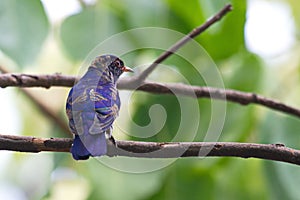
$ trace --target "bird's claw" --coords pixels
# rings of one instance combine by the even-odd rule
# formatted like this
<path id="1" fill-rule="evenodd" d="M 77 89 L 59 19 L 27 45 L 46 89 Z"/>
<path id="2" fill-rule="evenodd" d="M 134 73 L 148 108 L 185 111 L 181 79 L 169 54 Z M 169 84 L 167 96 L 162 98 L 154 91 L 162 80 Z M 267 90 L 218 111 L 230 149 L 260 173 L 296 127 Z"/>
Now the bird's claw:
<path id="1" fill-rule="evenodd" d="M 112 135 L 109 137 L 109 139 L 113 144 L 116 148 L 117 146 L 117 145 L 116 141 Z"/>

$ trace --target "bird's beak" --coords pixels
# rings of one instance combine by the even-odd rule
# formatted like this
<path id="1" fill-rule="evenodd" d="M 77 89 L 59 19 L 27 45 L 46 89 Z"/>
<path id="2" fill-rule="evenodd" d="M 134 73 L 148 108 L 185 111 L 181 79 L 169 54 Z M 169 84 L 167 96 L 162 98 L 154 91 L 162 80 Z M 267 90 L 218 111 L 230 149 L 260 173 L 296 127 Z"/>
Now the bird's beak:
<path id="1" fill-rule="evenodd" d="M 124 66 L 122 69 L 123 72 L 134 72 L 131 68 Z"/>

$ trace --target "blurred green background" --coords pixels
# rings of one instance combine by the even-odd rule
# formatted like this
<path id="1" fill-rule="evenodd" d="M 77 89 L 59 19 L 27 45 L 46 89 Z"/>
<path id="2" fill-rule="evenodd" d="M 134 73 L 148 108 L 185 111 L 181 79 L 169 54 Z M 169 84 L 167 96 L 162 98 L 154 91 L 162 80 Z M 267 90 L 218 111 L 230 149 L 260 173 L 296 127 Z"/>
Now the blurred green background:
<path id="1" fill-rule="evenodd" d="M 223 19 L 195 40 L 205 49 L 217 65 L 223 79 L 225 87 L 245 91 L 252 91 L 281 101 L 300 108 L 300 45 L 299 41 L 300 15 L 300 3 L 295 0 L 238 0 L 194 1 L 164 0 L 158 1 L 136 0 L 70 0 L 66 1 L 50 0 L 39 1 L 35 0 L 1 0 L 0 5 L 0 66 L 12 72 L 37 73 L 50 74 L 58 72 L 64 74 L 77 74 L 84 59 L 95 46 L 112 35 L 135 28 L 150 27 L 161 27 L 187 33 L 219 10 L 227 3 L 232 3 L 234 10 Z M 166 167 L 152 172 L 135 174 L 118 171 L 99 163 L 96 159 L 80 162 L 74 161 L 68 153 L 41 153 L 37 154 L 8 152 L 0 152 L 0 199 L 103 199 L 229 199 L 299 199 L 300 168 L 290 164 L 253 159 L 225 158 L 189 158 L 179 159 Z M 267 143 L 283 143 L 290 147 L 300 149 L 300 120 L 262 107 L 251 105 L 245 107 L 228 102 L 225 122 L 220 141 Z M 17 88 L 0 88 L 0 95 L 0 134 L 11 134 L 44 137 L 70 137 L 55 124 L 29 99 Z M 146 141 L 171 141 L 178 128 L 181 113 L 176 97 L 135 92 L 130 101 L 130 114 L 133 121 L 127 120 L 125 125 L 128 130 L 135 131 L 133 123 L 142 126 L 149 124 L 151 120 L 148 113 L 151 105 L 158 104 L 163 106 L 167 115 L 166 123 L 157 135 L 148 138 L 134 137 L 122 134 L 115 130 L 116 139 L 128 139 Z M 65 100 L 69 88 L 54 87 L 48 90 L 37 88 L 28 89 L 37 99 L 66 121 L 64 110 Z M 194 85 L 204 85 L 203 81 L 186 61 L 174 55 L 165 62 Z M 200 99 L 196 102 L 201 112 L 201 120 L 196 122 L 190 119 L 191 125 L 199 125 L 194 141 L 201 141 L 211 117 L 209 100 Z M 142 49 L 126 56 L 125 62 L 129 66 L 134 66 L 153 61 L 161 51 L 146 49 Z M 158 67 L 150 78 L 155 81 L 181 82 Z M 141 38 L 128 37 L 126 43 L 136 45 Z M 112 160 L 123 160 L 118 158 L 104 158 Z M 189 103 L 189 99 L 185 97 L 184 102 Z M 190 139 L 186 138 L 182 137 L 183 142 Z M 151 38 L 142 38 L 151 42 Z M 132 160 L 124 158 L 126 163 Z M 186 129 L 187 135 L 189 130 L 187 124 Z M 140 163 L 133 159 L 132 163 Z M 121 91 L 122 96 L 127 92 Z"/>

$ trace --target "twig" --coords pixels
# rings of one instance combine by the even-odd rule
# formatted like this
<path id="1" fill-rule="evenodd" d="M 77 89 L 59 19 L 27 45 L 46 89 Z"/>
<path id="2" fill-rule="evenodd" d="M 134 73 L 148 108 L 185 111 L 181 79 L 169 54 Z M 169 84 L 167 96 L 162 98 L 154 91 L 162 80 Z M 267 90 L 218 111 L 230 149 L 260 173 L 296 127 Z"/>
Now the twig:
<path id="1" fill-rule="evenodd" d="M 254 93 L 250 93 L 227 89 L 221 89 L 210 87 L 193 86 L 182 84 L 177 83 L 173 84 L 167 83 L 154 83 L 146 82 L 142 85 L 136 89 L 127 83 L 131 80 L 128 78 L 122 78 L 118 83 L 118 88 L 121 89 L 132 90 L 134 89 L 147 92 L 161 94 L 169 94 L 174 95 L 174 94 L 200 98 L 209 98 L 213 99 L 226 100 L 244 105 L 253 104 L 264 106 L 271 109 L 295 116 L 300 118 L 300 109 L 290 106 L 280 102 L 273 99 L 267 98 L 260 95 Z M 76 76 L 69 76 L 56 74 L 52 75 L 41 75 L 19 74 L 2 74 L 0 77 L 0 87 L 16 86 L 21 87 L 41 87 L 50 88 L 51 86 L 55 86 L 72 87 L 77 78 Z"/>
<path id="2" fill-rule="evenodd" d="M 123 156 L 134 157 L 157 158 L 197 157 L 202 157 L 206 156 L 211 157 L 226 157 L 257 158 L 285 162 L 293 164 L 300 165 L 300 151 L 286 147 L 282 144 L 266 144 L 244 143 L 220 142 L 189 142 L 167 143 L 144 142 L 126 141 L 117 141 L 118 148 L 108 142 L 108 156 Z M 6 150 L 24 152 L 30 152 L 37 153 L 42 151 L 63 152 L 69 152 L 72 143 L 72 139 L 66 138 L 41 138 L 20 136 L 0 135 L 0 150 Z"/>
<path id="3" fill-rule="evenodd" d="M 139 86 L 140 84 L 144 82 L 148 75 L 157 67 L 159 63 L 163 62 L 165 60 L 180 48 L 189 41 L 199 35 L 207 29 L 213 24 L 217 22 L 218 21 L 230 11 L 232 10 L 232 6 L 233 5 L 229 4 L 224 6 L 219 12 L 209 19 L 202 25 L 194 29 L 189 33 L 188 34 L 178 41 L 167 50 L 160 55 L 153 63 L 140 74 L 136 76 L 131 78 L 130 85 L 135 85 L 135 87 Z"/>

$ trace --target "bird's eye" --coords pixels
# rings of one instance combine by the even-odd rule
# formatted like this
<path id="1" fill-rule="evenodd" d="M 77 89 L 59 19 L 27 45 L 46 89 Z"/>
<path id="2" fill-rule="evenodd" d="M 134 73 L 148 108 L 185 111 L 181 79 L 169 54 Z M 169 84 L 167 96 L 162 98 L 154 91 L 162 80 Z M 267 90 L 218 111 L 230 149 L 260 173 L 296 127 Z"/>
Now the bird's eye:
<path id="1" fill-rule="evenodd" d="M 118 60 L 116 60 L 115 63 L 117 67 L 121 68 L 122 66 L 121 67 L 121 62 Z"/>

